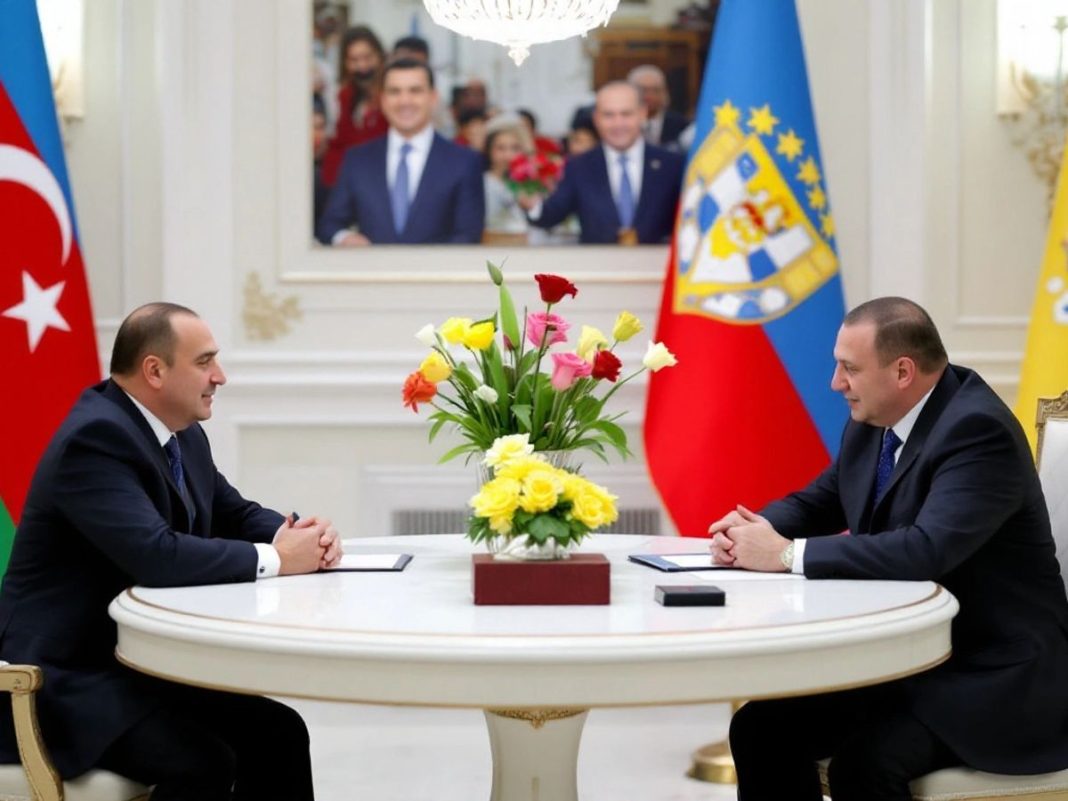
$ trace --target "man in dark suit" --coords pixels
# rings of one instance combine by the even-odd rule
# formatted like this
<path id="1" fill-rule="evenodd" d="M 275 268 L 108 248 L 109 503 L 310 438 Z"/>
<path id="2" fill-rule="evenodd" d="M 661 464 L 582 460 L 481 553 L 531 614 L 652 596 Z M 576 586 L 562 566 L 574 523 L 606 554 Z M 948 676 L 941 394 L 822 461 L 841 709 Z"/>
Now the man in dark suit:
<path id="1" fill-rule="evenodd" d="M 204 801 L 210 799 L 312 799 L 308 733 L 301 718 L 290 708 L 265 698 L 183 687 L 133 672 L 115 660 L 116 628 L 106 610 L 111 599 L 129 585 L 176 586 L 248 581 L 283 574 L 313 572 L 340 559 L 340 541 L 329 521 L 312 517 L 295 522 L 242 497 L 215 468 L 206 436 L 198 422 L 210 418 L 215 390 L 227 380 L 216 358 L 218 348 L 206 324 L 185 307 L 157 302 L 137 309 L 120 325 L 112 355 L 110 379 L 84 392 L 46 449 L 33 477 L 0 594 L 0 659 L 41 666 L 45 678 L 37 702 L 43 738 L 62 777 L 71 778 L 97 766 L 154 786 L 153 801 Z M 8 707 L 0 724 L 0 761 L 18 762 Z"/>
<path id="2" fill-rule="evenodd" d="M 627 81 L 638 89 L 646 114 L 646 120 L 643 126 L 643 136 L 648 143 L 679 151 L 679 137 L 691 120 L 670 108 L 670 96 L 665 75 L 659 67 L 647 64 L 635 68 L 628 73 Z"/>
<path id="3" fill-rule="evenodd" d="M 483 165 L 481 154 L 450 142 L 433 131 L 431 121 L 438 98 L 434 88 L 433 73 L 425 63 L 411 59 L 400 59 L 386 64 L 382 79 L 381 108 L 390 125 L 388 135 L 347 151 L 337 180 L 318 225 L 317 235 L 321 242 L 345 247 L 378 244 L 477 243 L 481 239 L 484 217 Z"/>
<path id="4" fill-rule="evenodd" d="M 519 198 L 532 223 L 542 228 L 552 228 L 573 213 L 578 215 L 581 230 L 580 241 L 585 244 L 652 244 L 666 242 L 672 234 L 685 162 L 681 155 L 647 143 L 642 138 L 642 125 L 645 118 L 638 91 L 629 83 L 618 81 L 607 84 L 598 91 L 593 120 L 603 145 L 567 161 L 561 183 L 549 197 L 523 196 Z"/>
<path id="5" fill-rule="evenodd" d="M 834 801 L 908 801 L 908 781 L 939 768 L 961 764 L 996 773 L 1031 774 L 1068 768 L 1068 605 L 1055 554 L 1047 508 L 1024 433 L 1010 411 L 974 371 L 949 364 L 937 330 L 924 309 L 902 298 L 879 298 L 849 312 L 837 337 L 832 387 L 844 395 L 851 411 L 837 460 L 808 487 L 768 506 L 758 516 L 741 506 L 711 526 L 713 557 L 718 563 L 755 570 L 803 572 L 808 578 L 936 580 L 956 596 L 961 608 L 952 625 L 953 654 L 948 661 L 925 673 L 876 687 L 793 699 L 753 702 L 742 707 L 731 724 L 731 740 L 742 801 L 821 798 L 815 760 L 830 757 L 829 777 Z"/>

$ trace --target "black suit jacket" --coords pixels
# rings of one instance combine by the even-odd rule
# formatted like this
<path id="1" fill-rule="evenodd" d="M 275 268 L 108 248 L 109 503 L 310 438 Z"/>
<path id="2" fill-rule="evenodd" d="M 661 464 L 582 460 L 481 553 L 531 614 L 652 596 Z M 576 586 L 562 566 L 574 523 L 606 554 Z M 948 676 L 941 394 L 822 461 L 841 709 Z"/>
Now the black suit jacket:
<path id="1" fill-rule="evenodd" d="M 803 566 L 808 578 L 936 580 L 957 597 L 961 610 L 952 625 L 953 654 L 946 664 L 902 682 L 912 713 L 942 738 L 967 765 L 987 771 L 1012 774 L 1047 772 L 1068 767 L 1068 603 L 1055 554 L 1047 508 L 1024 433 L 1012 414 L 975 372 L 950 365 L 932 392 L 902 450 L 885 493 L 873 507 L 871 497 L 883 429 L 850 421 L 846 426 L 838 459 L 807 488 L 769 506 L 763 513 L 784 537 L 808 537 Z M 823 536 L 847 529 L 852 535 Z"/>
<path id="2" fill-rule="evenodd" d="M 690 121 L 686 116 L 671 109 L 666 109 L 664 113 L 664 118 L 661 129 L 659 146 L 669 148 L 677 148 L 679 137 L 683 130 L 689 125 Z"/>
<path id="3" fill-rule="evenodd" d="M 254 542 L 270 542 L 283 517 L 243 498 L 214 467 L 206 434 L 196 424 L 177 434 L 182 451 L 185 477 L 195 510 L 192 521 L 173 479 L 165 453 L 145 419 L 119 387 L 108 380 L 84 392 L 48 446 L 33 477 L 0 594 L 0 658 L 13 663 L 33 663 L 44 669 L 44 685 L 37 702 L 44 739 L 63 778 L 79 775 L 94 764 L 108 745 L 158 705 L 167 685 L 131 671 L 115 661 L 116 627 L 106 611 L 111 600 L 129 585 L 178 586 L 254 580 L 258 561 Z M 0 761 L 17 762 L 8 705 L 1 705 Z"/>
<path id="4" fill-rule="evenodd" d="M 583 244 L 616 244 L 621 224 L 611 189 L 603 146 L 596 148 L 567 161 L 561 182 L 543 204 L 540 217 L 532 223 L 545 229 L 553 227 L 574 213 L 578 215 L 581 231 L 580 239 Z M 685 165 L 684 156 L 646 143 L 644 150 L 642 182 L 632 224 L 641 244 L 665 243 L 673 233 L 678 201 Z"/>

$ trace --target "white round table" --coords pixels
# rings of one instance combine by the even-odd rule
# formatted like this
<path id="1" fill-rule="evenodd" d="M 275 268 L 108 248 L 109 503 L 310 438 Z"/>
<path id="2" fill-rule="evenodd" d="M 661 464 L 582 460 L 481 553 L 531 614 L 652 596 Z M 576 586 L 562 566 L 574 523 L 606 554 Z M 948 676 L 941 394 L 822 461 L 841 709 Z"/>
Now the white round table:
<path id="1" fill-rule="evenodd" d="M 345 552 L 409 552 L 415 557 L 403 572 L 315 574 L 235 584 L 170 589 L 131 588 L 112 601 L 110 612 L 118 625 L 117 658 L 137 670 L 183 683 L 244 692 L 377 704 L 480 708 L 486 710 L 494 767 L 492 801 L 536 798 L 575 801 L 578 746 L 586 711 L 594 707 L 683 704 L 804 694 L 882 682 L 930 668 L 949 657 L 951 620 L 959 607 L 950 593 L 930 582 L 836 581 L 734 571 L 666 573 L 626 561 L 629 553 L 682 553 L 707 551 L 707 539 L 602 535 L 589 538 L 580 550 L 606 553 L 612 565 L 610 606 L 474 606 L 471 589 L 471 544 L 457 535 L 349 539 Z M 654 601 L 654 585 L 712 583 L 727 591 L 725 607 L 662 607 Z"/>

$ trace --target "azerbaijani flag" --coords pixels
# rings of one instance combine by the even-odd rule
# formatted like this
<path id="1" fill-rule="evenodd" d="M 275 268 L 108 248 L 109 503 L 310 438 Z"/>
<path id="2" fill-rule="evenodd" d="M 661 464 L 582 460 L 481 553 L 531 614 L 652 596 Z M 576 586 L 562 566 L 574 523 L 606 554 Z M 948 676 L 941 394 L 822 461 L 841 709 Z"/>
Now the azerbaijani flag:
<path id="1" fill-rule="evenodd" d="M 81 391 L 100 377 L 93 320 L 40 26 L 34 0 L 0 0 L 0 359 L 9 400 L 0 419 L 0 576 L 6 569 L 12 541 L 33 472 L 45 446 Z"/>
<path id="2" fill-rule="evenodd" d="M 690 152 L 656 335 L 678 357 L 678 366 L 651 375 L 644 430 L 650 474 L 681 535 L 704 536 L 709 524 L 741 502 L 754 510 L 811 480 L 834 457 L 849 408 L 829 386 L 834 366 L 833 345 L 844 311 L 834 226 L 811 107 L 805 60 L 794 0 L 722 0 L 700 97 L 695 138 Z"/>
<path id="3" fill-rule="evenodd" d="M 1015 413 L 1035 450 L 1037 437 L 1035 425 L 1038 398 L 1058 398 L 1068 387 L 1068 168 L 1068 147 L 1066 147 L 1058 180 L 1043 259 L 1031 315 Z"/>

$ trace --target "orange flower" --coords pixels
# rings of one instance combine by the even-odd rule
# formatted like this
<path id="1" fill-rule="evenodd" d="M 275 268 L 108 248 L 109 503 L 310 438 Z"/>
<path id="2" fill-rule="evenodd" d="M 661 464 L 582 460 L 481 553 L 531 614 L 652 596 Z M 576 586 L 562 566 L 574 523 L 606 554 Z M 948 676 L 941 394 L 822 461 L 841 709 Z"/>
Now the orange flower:
<path id="1" fill-rule="evenodd" d="M 437 392 L 436 384 L 427 380 L 420 371 L 415 371 L 408 376 L 404 384 L 402 394 L 404 405 L 410 407 L 414 412 L 418 412 L 417 403 L 426 403 L 433 399 Z"/>

